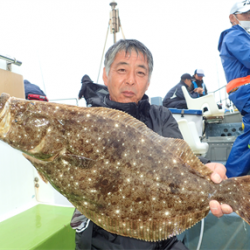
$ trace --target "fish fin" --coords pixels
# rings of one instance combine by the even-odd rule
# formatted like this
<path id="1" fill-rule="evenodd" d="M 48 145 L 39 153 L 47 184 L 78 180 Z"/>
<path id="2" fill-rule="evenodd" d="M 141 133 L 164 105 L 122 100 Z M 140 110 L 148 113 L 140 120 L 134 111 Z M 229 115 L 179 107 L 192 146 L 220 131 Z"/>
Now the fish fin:
<path id="1" fill-rule="evenodd" d="M 210 175 L 211 175 L 213 171 L 212 171 L 200 161 L 200 159 L 196 156 L 194 154 L 187 142 L 182 139 L 171 138 L 163 137 L 154 132 L 146 127 L 146 131 L 144 131 L 145 134 L 153 140 L 162 143 L 163 147 L 163 153 L 165 151 L 164 150 L 170 152 L 175 156 L 181 159 L 182 162 L 186 163 L 185 166 L 197 172 L 199 175 L 204 177 L 210 180 Z"/>
<path id="2" fill-rule="evenodd" d="M 114 119 L 125 125 L 130 126 L 132 126 L 142 132 L 149 130 L 146 125 L 137 119 L 130 115 L 122 111 L 117 110 L 108 108 L 100 107 L 96 107 L 92 108 L 88 108 L 91 110 L 89 112 L 94 114 L 98 116 L 99 115 L 103 118 L 109 118 Z"/>
<path id="3" fill-rule="evenodd" d="M 39 170 L 39 168 L 42 163 L 42 165 L 46 164 L 44 162 L 33 157 L 24 153 L 23 154 L 23 155 L 26 159 L 30 161 L 32 165 L 36 168 L 38 173 L 42 180 L 46 183 L 48 183 L 48 181 L 44 174 Z"/>
<path id="4" fill-rule="evenodd" d="M 189 167 L 193 170 L 197 172 L 202 176 L 210 180 L 210 175 L 211 175 L 213 171 L 208 168 L 207 166 L 202 163 L 198 157 L 194 155 L 191 149 L 187 143 L 183 140 L 181 139 L 163 138 L 167 150 L 171 152 L 182 160 L 189 169 Z"/>
<path id="5" fill-rule="evenodd" d="M 158 220 L 151 220 L 141 221 L 137 220 L 125 221 L 121 219 L 117 218 L 112 218 L 103 216 L 81 206 L 76 208 L 89 219 L 102 228 L 111 233 L 117 234 L 122 236 L 135 238 L 141 240 L 153 242 L 164 240 L 173 236 L 181 233 L 187 229 L 193 226 L 205 217 L 206 217 L 209 211 L 209 207 L 205 210 L 197 212 L 187 215 L 179 216 Z"/>
<path id="6" fill-rule="evenodd" d="M 38 145 L 34 148 L 29 150 L 29 153 L 35 155 L 33 154 L 40 153 L 45 146 L 46 144 L 46 136 L 44 136 Z"/>
<path id="7" fill-rule="evenodd" d="M 43 180 L 47 185 L 48 181 L 41 172 L 37 170 L 38 173 L 42 180 Z"/>
<path id="8" fill-rule="evenodd" d="M 248 175 L 246 176 L 231 178 L 230 178 L 224 181 L 225 183 L 230 181 L 234 184 L 235 190 L 234 194 L 235 193 L 234 197 L 229 200 L 230 201 L 225 201 L 225 203 L 230 205 L 237 214 L 245 221 L 250 225 L 250 176 Z M 234 191 L 234 187 L 230 187 L 230 191 Z M 227 187 L 227 191 L 228 193 L 228 189 Z M 236 188 L 235 186 L 236 183 Z"/>
<path id="9" fill-rule="evenodd" d="M 72 166 L 79 167 L 86 169 L 92 168 L 96 161 L 89 158 L 87 158 L 82 156 L 70 154 L 68 154 L 65 153 L 60 155 L 61 159 L 66 161 L 72 165 Z"/>

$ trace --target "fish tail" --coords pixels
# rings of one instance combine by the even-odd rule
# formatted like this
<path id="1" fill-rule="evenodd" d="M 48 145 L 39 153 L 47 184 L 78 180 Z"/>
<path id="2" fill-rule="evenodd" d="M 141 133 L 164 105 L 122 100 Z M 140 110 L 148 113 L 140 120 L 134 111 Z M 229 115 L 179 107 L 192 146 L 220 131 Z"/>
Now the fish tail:
<path id="1" fill-rule="evenodd" d="M 250 176 L 248 175 L 249 176 L 237 177 L 228 179 L 228 180 L 232 180 L 232 187 L 230 187 L 229 193 L 232 192 L 234 193 L 233 197 L 231 197 L 231 202 L 227 202 L 239 216 L 249 224 L 250 224 Z"/>

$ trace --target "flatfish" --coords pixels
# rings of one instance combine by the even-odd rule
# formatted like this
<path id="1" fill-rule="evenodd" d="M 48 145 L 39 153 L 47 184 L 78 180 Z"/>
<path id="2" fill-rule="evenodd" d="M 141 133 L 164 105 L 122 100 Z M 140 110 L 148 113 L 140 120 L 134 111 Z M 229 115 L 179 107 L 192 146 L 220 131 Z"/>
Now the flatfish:
<path id="1" fill-rule="evenodd" d="M 197 223 L 209 213 L 209 200 L 215 199 L 222 203 L 229 204 L 239 216 L 249 223 L 250 213 L 250 177 L 231 178 L 217 185 L 210 180 L 211 171 L 194 155 L 186 142 L 180 139 L 165 138 L 160 136 L 149 129 L 142 123 L 124 112 L 106 108 L 84 108 L 61 104 L 25 100 L 11 97 L 7 94 L 2 94 L 0 98 L 0 139 L 16 149 L 22 151 L 24 156 L 31 162 L 44 179 L 48 181 L 78 209 L 84 215 L 98 225 L 111 233 L 148 241 L 159 241 L 180 233 Z"/>

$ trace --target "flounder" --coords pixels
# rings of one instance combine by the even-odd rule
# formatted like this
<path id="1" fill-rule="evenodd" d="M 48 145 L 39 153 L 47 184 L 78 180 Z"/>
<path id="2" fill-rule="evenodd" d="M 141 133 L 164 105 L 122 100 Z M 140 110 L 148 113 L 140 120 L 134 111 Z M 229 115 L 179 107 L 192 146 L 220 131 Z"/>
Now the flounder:
<path id="1" fill-rule="evenodd" d="M 211 172 L 192 152 L 186 142 L 180 139 L 163 138 L 149 129 L 142 123 L 124 112 L 106 108 L 85 108 L 53 103 L 48 103 L 36 101 L 29 101 L 12 97 L 7 94 L 2 94 L 0 98 L 0 139 L 16 149 L 22 151 L 24 156 L 29 160 L 43 177 L 47 180 L 83 214 L 95 223 L 109 232 L 147 241 L 159 241 L 180 233 L 195 224 L 207 215 L 209 211 L 209 201 L 213 199 L 228 204 L 249 224 L 250 220 L 250 177 L 231 178 L 224 181 L 220 184 L 214 184 L 210 179 Z"/>

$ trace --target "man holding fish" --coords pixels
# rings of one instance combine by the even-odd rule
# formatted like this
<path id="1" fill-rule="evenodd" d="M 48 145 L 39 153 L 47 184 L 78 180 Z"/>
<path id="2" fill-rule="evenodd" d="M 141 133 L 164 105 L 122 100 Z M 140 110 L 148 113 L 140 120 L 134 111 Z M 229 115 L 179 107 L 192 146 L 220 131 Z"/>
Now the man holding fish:
<path id="1" fill-rule="evenodd" d="M 153 58 L 150 52 L 145 45 L 136 40 L 120 40 L 109 48 L 105 56 L 103 75 L 103 81 L 106 86 L 90 83 L 83 86 L 83 94 L 89 107 L 106 107 L 123 111 L 133 116 L 144 123 L 149 128 L 163 137 L 182 138 L 178 125 L 168 109 L 162 106 L 158 106 L 150 105 L 148 99 L 145 93 L 150 84 L 150 80 L 153 68 Z M 156 242 L 145 241 L 110 233 L 89 220 L 76 209 L 71 222 L 71 226 L 76 230 L 76 249 L 165 249 L 180 250 L 188 249 L 174 236 L 168 239 Z M 211 178 L 214 183 L 219 183 L 226 178 L 226 170 L 224 166 L 218 163 L 210 163 L 205 159 L 199 159 L 204 163 L 213 171 Z M 214 200 L 209 203 L 211 212 L 218 217 L 232 212 L 232 208 L 228 205 L 220 203 Z"/>

